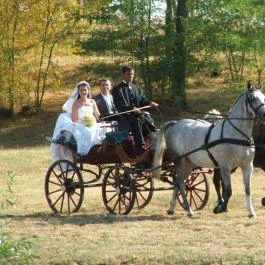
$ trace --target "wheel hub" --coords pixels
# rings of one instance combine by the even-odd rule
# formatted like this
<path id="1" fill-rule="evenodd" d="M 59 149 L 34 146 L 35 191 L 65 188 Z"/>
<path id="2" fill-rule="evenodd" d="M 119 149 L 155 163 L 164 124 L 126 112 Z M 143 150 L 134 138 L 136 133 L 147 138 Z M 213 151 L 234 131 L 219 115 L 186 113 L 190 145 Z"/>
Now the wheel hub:
<path id="1" fill-rule="evenodd" d="M 75 185 L 74 181 L 71 179 L 66 179 L 63 186 L 62 185 L 62 190 L 68 193 L 68 194 L 72 194 L 70 195 L 74 194 L 76 188 Z"/>

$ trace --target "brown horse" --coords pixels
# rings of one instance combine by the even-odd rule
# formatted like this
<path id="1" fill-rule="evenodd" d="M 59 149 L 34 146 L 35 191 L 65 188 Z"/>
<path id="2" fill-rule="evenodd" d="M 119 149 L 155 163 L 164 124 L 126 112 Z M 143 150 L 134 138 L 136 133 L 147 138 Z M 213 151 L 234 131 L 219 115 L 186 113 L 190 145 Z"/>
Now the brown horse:
<path id="1" fill-rule="evenodd" d="M 253 132 L 253 136 L 256 147 L 254 162 L 253 160 L 254 167 L 258 167 L 265 171 L 265 124 L 261 122 L 259 122 L 254 125 Z M 220 171 L 217 167 L 216 169 L 214 169 L 213 181 L 217 195 L 218 199 L 218 202 L 216 206 L 213 211 L 216 214 L 221 212 L 224 210 L 228 210 L 221 207 L 225 207 L 223 203 L 223 194 L 221 194 L 221 190 L 223 191 L 221 178 Z M 262 199 L 262 205 L 265 206 L 265 197 L 263 198 Z M 236 168 L 232 170 L 232 174 L 236 169 Z"/>

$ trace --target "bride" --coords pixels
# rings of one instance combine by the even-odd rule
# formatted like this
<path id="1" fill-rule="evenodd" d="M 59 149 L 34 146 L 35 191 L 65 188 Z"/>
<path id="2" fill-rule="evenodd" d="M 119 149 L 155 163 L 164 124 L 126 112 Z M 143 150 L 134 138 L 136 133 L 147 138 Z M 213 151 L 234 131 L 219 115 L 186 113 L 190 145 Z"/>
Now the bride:
<path id="1" fill-rule="evenodd" d="M 77 154 L 83 156 L 88 153 L 92 146 L 99 144 L 101 144 L 105 137 L 105 133 L 112 130 L 106 126 L 102 126 L 102 123 L 98 122 L 100 118 L 100 114 L 95 101 L 91 97 L 91 93 L 89 84 L 85 81 L 80 81 L 76 86 L 70 98 L 67 100 L 63 106 L 64 113 L 61 113 L 58 118 L 56 123 L 52 139 L 52 143 L 50 149 L 51 154 L 54 161 L 58 160 L 65 159 L 72 161 L 72 154 L 71 150 L 63 145 L 56 143 L 61 134 L 62 131 L 70 132 L 73 136 L 76 142 L 77 146 Z"/>

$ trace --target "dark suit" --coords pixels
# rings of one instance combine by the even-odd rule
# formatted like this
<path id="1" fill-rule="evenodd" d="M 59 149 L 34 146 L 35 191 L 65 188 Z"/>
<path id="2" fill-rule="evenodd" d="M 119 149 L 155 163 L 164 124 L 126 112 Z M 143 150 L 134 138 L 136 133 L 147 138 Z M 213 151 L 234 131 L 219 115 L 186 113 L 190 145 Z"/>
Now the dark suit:
<path id="1" fill-rule="evenodd" d="M 117 110 L 112 100 L 111 99 L 112 103 L 112 107 L 111 105 L 113 113 L 111 113 L 110 114 L 109 109 L 105 100 L 102 95 L 103 94 L 99 94 L 93 99 L 95 100 L 100 113 L 102 117 L 104 117 L 114 113 L 118 111 Z"/>
<path id="2" fill-rule="evenodd" d="M 94 97 L 94 99 L 96 102 L 98 109 L 100 113 L 101 118 L 104 118 L 105 121 L 117 121 L 118 123 L 118 129 L 121 130 L 128 130 L 129 128 L 129 126 L 127 120 L 122 116 L 117 115 L 117 116 L 110 117 L 108 118 L 109 115 L 112 115 L 118 112 L 113 102 L 113 99 L 111 99 L 112 103 L 112 106 L 111 106 L 113 113 L 110 113 L 106 102 L 102 94 L 98 94 L 98 95 Z"/>
<path id="3" fill-rule="evenodd" d="M 146 98 L 144 94 L 142 89 L 131 83 L 131 90 L 125 80 L 119 84 L 113 88 L 112 93 L 114 103 L 118 111 L 121 112 L 132 110 L 135 107 L 142 107 L 147 105 L 150 103 Z M 143 113 L 138 114 L 133 112 L 132 113 L 123 115 L 127 120 L 129 124 L 135 140 L 136 147 L 139 151 L 144 146 L 145 142 L 145 138 L 151 131 L 155 131 L 155 128 L 152 119 Z"/>

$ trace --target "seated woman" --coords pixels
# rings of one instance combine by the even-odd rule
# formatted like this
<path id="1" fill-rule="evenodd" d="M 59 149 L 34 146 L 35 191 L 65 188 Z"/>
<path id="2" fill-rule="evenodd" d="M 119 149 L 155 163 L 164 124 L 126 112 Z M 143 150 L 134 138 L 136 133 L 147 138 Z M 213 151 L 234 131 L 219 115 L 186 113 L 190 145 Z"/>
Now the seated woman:
<path id="1" fill-rule="evenodd" d="M 71 133 L 76 141 L 77 147 L 77 154 L 83 156 L 88 153 L 92 146 L 99 144 L 101 144 L 105 137 L 105 133 L 112 129 L 102 125 L 99 121 L 99 117 L 100 115 L 97 106 L 95 102 L 91 97 L 91 93 L 89 84 L 85 81 L 80 81 L 76 86 L 71 96 L 65 103 L 63 106 L 63 110 L 67 112 L 60 114 L 57 120 L 53 135 L 52 140 L 50 151 L 54 161 L 58 160 L 65 159 L 72 161 L 72 152 L 66 147 L 60 144 L 56 143 L 61 134 L 62 131 L 66 131 Z"/>

